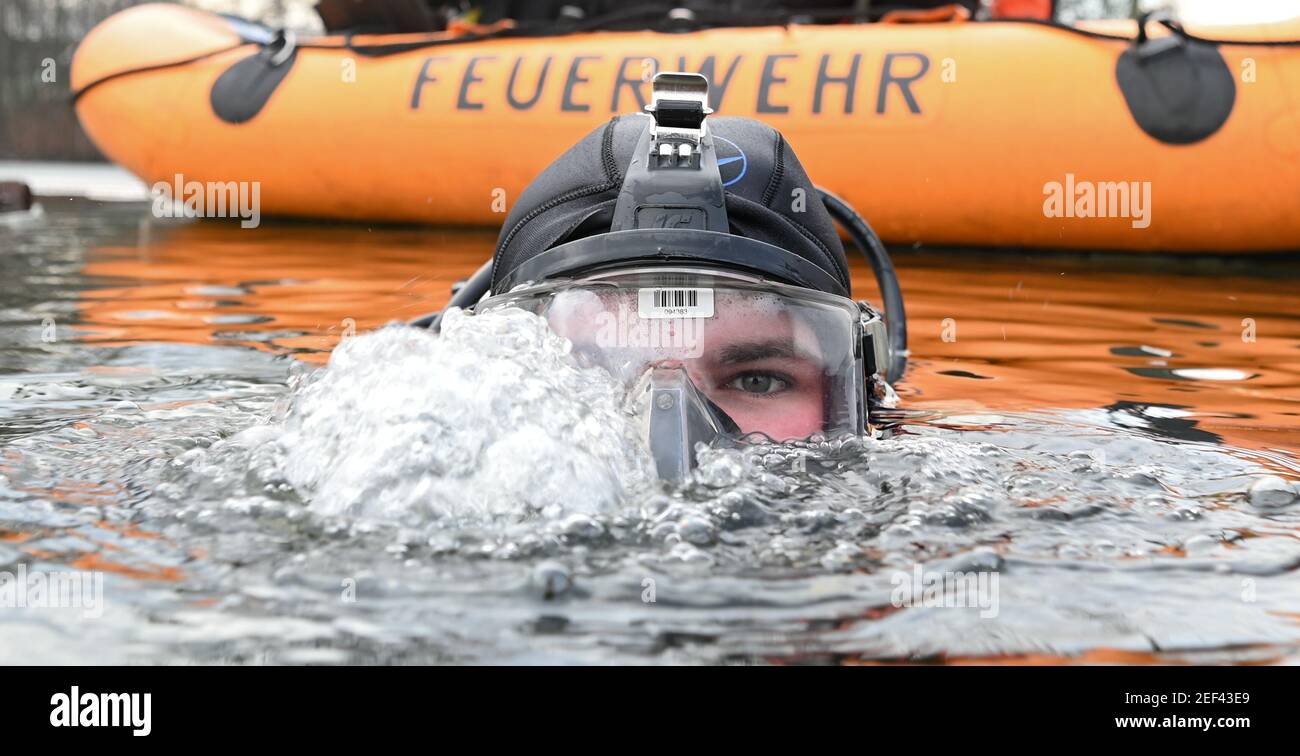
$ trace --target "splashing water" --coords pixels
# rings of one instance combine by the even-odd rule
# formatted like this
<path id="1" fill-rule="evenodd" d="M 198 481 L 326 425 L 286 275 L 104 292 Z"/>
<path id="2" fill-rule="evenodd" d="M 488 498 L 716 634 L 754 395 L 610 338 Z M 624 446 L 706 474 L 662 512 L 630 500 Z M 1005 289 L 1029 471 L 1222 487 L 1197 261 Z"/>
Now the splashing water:
<path id="1" fill-rule="evenodd" d="M 553 519 L 569 514 L 607 512 L 648 479 L 648 463 L 620 406 L 621 389 L 600 370 L 579 368 L 569 354 L 569 343 L 551 333 L 543 320 L 520 309 L 474 317 L 449 312 L 440 337 L 408 327 L 393 327 L 344 341 L 328 365 L 296 395 L 278 444 L 285 452 L 285 478 L 321 512 L 413 521 L 432 519 L 474 523 L 504 516 L 517 520 L 535 514 Z"/>
<path id="2" fill-rule="evenodd" d="M 1280 450 L 1231 446 L 1193 421 L 1211 416 L 1191 405 L 1223 395 L 1171 394 L 1189 405 L 1093 393 L 1069 409 L 894 410 L 887 432 L 871 437 L 709 451 L 691 482 L 672 491 L 658 485 L 617 386 L 596 369 L 584 369 L 538 318 L 521 312 L 448 316 L 442 337 L 397 325 L 346 339 L 323 368 L 306 367 L 270 346 L 301 332 L 277 321 L 258 331 L 252 306 L 295 284 L 219 280 L 192 297 L 230 303 L 250 329 L 241 345 L 40 341 L 41 320 L 53 312 L 61 335 L 72 306 L 56 297 L 86 283 L 42 262 L 72 253 L 53 231 L 24 258 L 0 259 L 17 272 L 1 279 L 44 282 L 40 302 L 0 313 L 0 348 L 24 369 L 0 377 L 0 571 L 79 568 L 105 572 L 106 612 L 93 623 L 51 614 L 0 613 L 0 661 L 179 662 L 695 662 L 1084 654 L 1100 649 L 1208 660 L 1286 659 L 1300 643 L 1300 512 L 1294 456 Z M 921 576 L 970 573 L 993 577 L 979 606 L 930 605 L 898 600 L 919 568 Z M 900 405 L 920 405 L 907 391 L 959 380 L 963 397 L 1005 379 L 1007 367 L 989 364 L 960 376 L 919 363 Z M 164 308 L 119 295 L 133 320 Z M 111 337 L 121 321 L 102 314 L 96 327 Z M 1108 364 L 1095 361 L 1084 381 L 1099 384 Z M 229 313 L 218 313 L 212 332 L 230 334 Z M 424 269 L 427 251 L 411 250 L 411 269 Z M 943 283 L 935 300 L 949 302 L 952 283 Z"/>
<path id="3" fill-rule="evenodd" d="M 628 545 L 667 547 L 638 557 L 734 566 L 870 568 L 947 555 L 1007 540 L 1010 523 L 1045 523 L 1045 532 L 1019 529 L 1007 550 L 1036 558 L 1133 559 L 1190 549 L 1248 572 L 1282 570 L 1285 565 L 1246 563 L 1211 546 L 1232 543 L 1260 522 L 1261 507 L 1249 507 L 1253 487 L 1266 477 L 1252 464 L 1215 448 L 1171 444 L 1134 434 L 1097 430 L 1113 424 L 1104 411 L 1057 417 L 983 417 L 963 432 L 906 424 L 885 439 L 845 439 L 706 451 L 691 483 L 678 492 L 661 492 L 650 478 L 651 464 L 621 403 L 621 387 L 597 368 L 582 368 L 570 357 L 568 344 L 534 315 L 513 309 L 474 317 L 452 312 L 440 337 L 399 325 L 344 341 L 327 367 L 301 380 L 280 423 L 256 426 L 180 459 L 191 475 L 245 468 L 260 470 L 257 484 L 307 501 L 312 514 L 415 527 L 427 536 L 480 533 L 496 523 L 500 557 L 535 555 L 509 539 L 538 533 L 563 534 L 558 548 L 617 530 Z M 1170 523 L 1198 521 L 1213 516 L 1217 534 L 1184 536 Z M 1284 508 L 1295 497 L 1295 485 L 1282 480 L 1272 495 Z M 958 416 L 945 420 L 951 429 L 968 422 Z M 1071 523 L 1068 538 L 1061 538 L 1060 523 Z M 1285 563 L 1300 551 L 1282 548 Z M 221 492 L 221 485 L 187 486 Z"/>
<path id="4" fill-rule="evenodd" d="M 616 383 L 597 369 L 581 368 L 539 317 L 517 310 L 473 316 L 451 313 L 440 337 L 399 325 L 345 340 L 324 369 L 295 369 L 289 394 L 220 401 L 142 410 L 123 404 L 91 415 L 78 431 L 29 436 L 10 445 L 29 463 L 21 478 L 75 459 L 83 475 L 130 479 L 142 492 L 108 509 L 209 557 L 189 567 L 188 593 L 222 596 L 216 615 L 185 609 L 144 636 L 185 657 L 232 659 L 279 646 L 285 660 L 318 658 L 299 646 L 354 649 L 317 655 L 333 661 L 398 657 L 528 659 L 540 634 L 551 639 L 548 659 L 593 660 L 629 652 L 682 661 L 761 656 L 912 656 L 1075 651 L 1097 644 L 1143 650 L 1294 641 L 1285 613 L 1298 596 L 1290 576 L 1300 563 L 1300 546 L 1294 538 L 1296 485 L 1221 447 L 1161 439 L 1132 411 L 938 418 L 926 423 L 904 422 L 883 438 L 853 438 L 706 451 L 693 480 L 675 492 L 659 488 Z M 994 574 L 1002 578 L 994 604 L 964 612 L 944 607 L 898 607 L 899 582 L 913 571 Z M 478 651 L 455 639 L 471 629 L 496 633 L 522 622 L 531 630 Z M 45 402 L 94 401 L 105 389 L 91 384 L 74 393 L 41 391 Z M 557 646 L 556 627 L 532 624 L 541 613 L 584 628 Z M 340 605 L 336 589 L 351 579 L 371 601 Z M 288 632 L 282 616 L 333 618 Z M 1197 630 L 1188 636 L 1188 601 L 1194 601 Z M 596 639 L 599 657 L 581 639 Z"/>
<path id="5" fill-rule="evenodd" d="M 659 489 L 616 384 L 597 369 L 581 368 L 540 318 L 518 310 L 473 316 L 451 313 L 441 338 L 399 325 L 345 341 L 326 367 L 302 378 L 276 420 L 180 457 L 174 482 L 187 496 L 205 489 L 240 515 L 278 513 L 276 498 L 306 503 L 299 526 L 377 543 L 392 563 L 363 562 L 393 590 L 415 570 L 433 568 L 437 578 L 404 599 L 422 607 L 439 596 L 491 627 L 540 601 L 564 600 L 566 623 L 579 618 L 595 637 L 652 651 L 680 635 L 714 638 L 713 655 L 801 654 L 889 656 L 1083 650 L 1103 637 L 1111 647 L 1138 649 L 1290 641 L 1296 636 L 1276 614 L 1297 599 L 1286 578 L 1300 563 L 1296 540 L 1268 537 L 1295 524 L 1295 485 L 1211 444 L 1168 443 L 1131 410 L 941 418 L 935 423 L 904 422 L 884 437 L 777 444 L 705 452 L 693 480 L 676 492 Z M 899 608 L 898 588 L 915 574 L 997 574 L 995 603 L 964 612 L 942 607 Z M 309 549 L 277 574 L 311 575 L 336 570 L 337 548 Z M 204 475 L 258 469 L 241 497 Z M 619 622 L 645 623 L 652 636 L 634 642 L 612 630 Z M 759 630 L 790 623 L 797 615 L 797 647 Z M 500 564 L 519 564 L 526 574 L 470 567 L 485 555 Z M 1188 596 L 1194 595 L 1201 624 L 1188 636 Z M 472 599 L 447 583 L 450 578 L 484 589 Z M 1260 581 L 1273 587 L 1243 603 Z"/>

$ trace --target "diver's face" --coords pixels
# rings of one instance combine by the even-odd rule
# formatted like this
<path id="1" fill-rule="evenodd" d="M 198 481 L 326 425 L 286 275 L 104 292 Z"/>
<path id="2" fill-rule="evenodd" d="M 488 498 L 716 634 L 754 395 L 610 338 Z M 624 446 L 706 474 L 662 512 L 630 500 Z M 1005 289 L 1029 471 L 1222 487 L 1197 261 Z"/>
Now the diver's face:
<path id="1" fill-rule="evenodd" d="M 742 434 L 759 432 L 779 441 L 805 438 L 823 430 L 825 376 L 817 341 L 811 329 L 780 307 L 742 301 L 719 302 L 711 318 L 646 319 L 638 317 L 636 299 L 613 302 L 593 297 L 583 302 L 569 302 L 563 317 L 551 317 L 552 328 L 573 342 L 576 353 L 600 352 L 599 362 L 630 381 L 654 367 L 684 367 L 694 386 L 733 419 Z"/>
<path id="2" fill-rule="evenodd" d="M 684 364 L 695 386 L 735 421 L 742 433 L 762 432 L 776 440 L 805 438 L 823 429 L 825 375 L 819 358 L 808 351 L 810 338 L 800 338 L 800 327 L 788 316 L 761 312 L 741 313 L 732 307 L 726 314 L 716 317 L 704 331 L 703 355 Z"/>

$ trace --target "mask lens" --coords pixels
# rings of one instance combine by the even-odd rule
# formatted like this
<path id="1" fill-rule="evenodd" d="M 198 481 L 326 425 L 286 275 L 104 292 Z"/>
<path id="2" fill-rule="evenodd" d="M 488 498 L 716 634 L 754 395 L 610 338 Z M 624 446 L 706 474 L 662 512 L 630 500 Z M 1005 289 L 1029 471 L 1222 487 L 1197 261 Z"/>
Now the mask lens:
<path id="1" fill-rule="evenodd" d="M 865 425 L 861 416 L 862 366 L 856 343 L 857 306 L 849 300 L 793 287 L 705 272 L 673 273 L 632 271 L 613 276 L 550 284 L 484 301 L 480 309 L 516 305 L 546 318 L 554 332 L 570 340 L 579 360 L 607 371 L 633 391 L 650 370 L 662 376 L 679 374 L 718 413 L 729 419 L 730 435 L 760 434 L 776 441 L 803 439 L 816 434 L 858 433 Z"/>

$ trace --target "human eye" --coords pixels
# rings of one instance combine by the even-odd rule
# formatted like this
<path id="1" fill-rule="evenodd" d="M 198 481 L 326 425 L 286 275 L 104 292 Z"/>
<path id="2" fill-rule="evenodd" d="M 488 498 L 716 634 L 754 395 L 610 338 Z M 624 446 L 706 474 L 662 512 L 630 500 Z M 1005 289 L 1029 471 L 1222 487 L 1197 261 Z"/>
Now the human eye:
<path id="1" fill-rule="evenodd" d="M 751 370 L 740 373 L 725 384 L 727 388 L 755 395 L 770 395 L 789 390 L 793 382 L 790 378 L 770 371 Z"/>

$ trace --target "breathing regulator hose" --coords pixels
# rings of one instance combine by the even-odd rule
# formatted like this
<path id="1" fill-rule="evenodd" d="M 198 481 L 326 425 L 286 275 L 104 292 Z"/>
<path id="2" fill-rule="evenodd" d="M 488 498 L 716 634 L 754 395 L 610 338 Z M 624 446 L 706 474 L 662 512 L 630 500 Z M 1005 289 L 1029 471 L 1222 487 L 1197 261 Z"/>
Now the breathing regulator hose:
<path id="1" fill-rule="evenodd" d="M 452 295 L 444 309 L 428 314 L 410 322 L 411 326 L 431 329 L 435 333 L 439 333 L 442 318 L 447 309 L 454 307 L 464 309 L 470 307 L 479 301 L 490 289 L 492 269 L 492 260 L 488 260 L 468 279 L 454 287 Z"/>
<path id="2" fill-rule="evenodd" d="M 892 360 L 886 371 L 886 379 L 892 384 L 902 377 L 907 363 L 907 328 L 905 307 L 896 272 L 886 247 L 864 218 L 846 202 L 824 189 L 817 187 L 823 202 L 833 218 L 842 225 L 856 245 L 870 263 L 882 295 Z"/>

